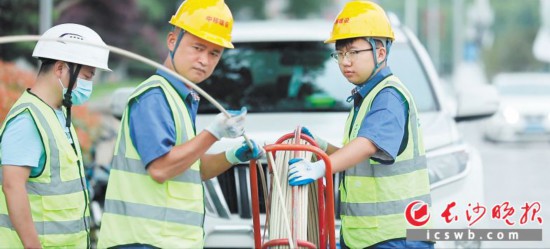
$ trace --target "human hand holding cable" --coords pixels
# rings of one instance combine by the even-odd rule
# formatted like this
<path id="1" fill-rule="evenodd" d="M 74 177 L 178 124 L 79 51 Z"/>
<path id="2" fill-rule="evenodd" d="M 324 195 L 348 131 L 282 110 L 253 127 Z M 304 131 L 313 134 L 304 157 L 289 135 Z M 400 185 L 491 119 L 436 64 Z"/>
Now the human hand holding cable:
<path id="1" fill-rule="evenodd" d="M 242 110 L 228 110 L 229 117 L 224 113 L 220 113 L 216 116 L 214 121 L 207 127 L 205 129 L 215 136 L 219 141 L 222 137 L 231 138 L 235 138 L 240 136 L 244 134 L 244 123 L 247 112 L 246 106 L 240 109 Z"/>
<path id="2" fill-rule="evenodd" d="M 324 176 L 325 174 L 325 164 L 323 160 L 315 162 L 309 162 L 305 161 L 301 158 L 293 158 L 289 160 L 288 183 L 292 186 L 298 186 L 308 184 Z"/>
<path id="3" fill-rule="evenodd" d="M 232 149 L 226 151 L 225 155 L 227 160 L 232 164 L 236 164 L 245 162 L 253 159 L 257 159 L 261 158 L 264 154 L 264 150 L 260 147 L 253 140 L 249 140 L 252 145 L 251 147 L 245 140 L 241 145 L 233 147 Z"/>
<path id="4" fill-rule="evenodd" d="M 306 127 L 302 127 L 300 132 L 314 139 L 317 144 L 319 147 L 321 149 L 326 152 L 328 147 L 328 143 L 323 139 L 319 137 L 314 136 Z"/>

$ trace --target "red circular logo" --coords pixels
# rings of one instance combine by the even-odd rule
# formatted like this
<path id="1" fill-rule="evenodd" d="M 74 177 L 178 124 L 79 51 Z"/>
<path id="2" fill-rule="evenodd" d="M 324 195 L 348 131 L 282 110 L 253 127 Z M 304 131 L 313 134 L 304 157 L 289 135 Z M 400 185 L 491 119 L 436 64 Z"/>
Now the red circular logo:
<path id="1" fill-rule="evenodd" d="M 430 218 L 430 214 L 428 210 L 428 204 L 422 201 L 417 200 L 408 204 L 405 211 L 405 216 L 407 221 L 410 225 L 417 226 L 422 226 L 424 225 L 428 222 Z"/>

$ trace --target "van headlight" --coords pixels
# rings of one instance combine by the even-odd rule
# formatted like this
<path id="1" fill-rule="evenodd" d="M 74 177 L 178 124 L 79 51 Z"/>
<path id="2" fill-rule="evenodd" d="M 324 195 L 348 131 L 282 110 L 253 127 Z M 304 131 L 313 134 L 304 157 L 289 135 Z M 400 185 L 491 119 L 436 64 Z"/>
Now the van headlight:
<path id="1" fill-rule="evenodd" d="M 457 180 L 463 177 L 467 174 L 468 168 L 469 155 L 465 145 L 461 144 L 462 145 L 454 145 L 428 152 L 427 155 L 427 163 L 430 182 L 433 189 L 446 184 Z"/>
<path id="2" fill-rule="evenodd" d="M 518 110 L 512 107 L 505 107 L 503 111 L 503 115 L 506 122 L 510 124 L 515 124 L 519 122 L 520 120 L 520 116 Z"/>

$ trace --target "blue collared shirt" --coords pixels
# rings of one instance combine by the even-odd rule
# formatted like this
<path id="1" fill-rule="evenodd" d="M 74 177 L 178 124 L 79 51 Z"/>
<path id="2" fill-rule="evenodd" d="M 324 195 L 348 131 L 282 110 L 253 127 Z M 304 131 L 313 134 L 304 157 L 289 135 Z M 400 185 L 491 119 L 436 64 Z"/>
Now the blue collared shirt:
<path id="1" fill-rule="evenodd" d="M 408 105 L 404 97 L 395 88 L 385 88 L 379 92 L 374 99 L 370 109 L 362 122 L 358 133 L 358 137 L 363 137 L 368 139 L 376 145 L 379 150 L 372 158 L 372 159 L 384 164 L 392 164 L 397 156 L 403 140 L 405 131 L 405 127 L 408 111 Z M 360 85 L 355 88 L 351 97 L 354 101 L 355 116 L 364 98 L 375 86 L 387 77 L 392 75 L 390 67 L 385 67 L 364 84 Z M 357 122 L 354 117 L 354 122 Z"/>
<path id="2" fill-rule="evenodd" d="M 0 165 L 7 165 L 31 167 L 30 178 L 39 176 L 44 171 L 46 156 L 44 146 L 36 125 L 31 115 L 27 112 L 23 112 L 11 120 L 6 126 L 0 142 L 0 155 L 3 155 L 0 159 Z M 61 126 L 68 132 L 68 128 L 65 126 L 66 118 L 64 113 L 59 109 L 54 109 L 56 115 Z M 67 133 L 67 138 L 71 143 L 72 141 L 69 133 Z"/>
<path id="3" fill-rule="evenodd" d="M 169 152 L 176 143 L 176 134 L 175 125 L 167 99 L 163 92 L 160 88 L 153 88 L 142 94 L 130 102 L 129 126 L 130 130 L 130 135 L 143 164 L 147 166 L 153 161 Z M 181 81 L 166 72 L 160 70 L 155 73 L 166 79 L 175 89 L 184 101 L 192 120 L 194 127 L 199 103 L 198 95 L 191 90 Z"/>

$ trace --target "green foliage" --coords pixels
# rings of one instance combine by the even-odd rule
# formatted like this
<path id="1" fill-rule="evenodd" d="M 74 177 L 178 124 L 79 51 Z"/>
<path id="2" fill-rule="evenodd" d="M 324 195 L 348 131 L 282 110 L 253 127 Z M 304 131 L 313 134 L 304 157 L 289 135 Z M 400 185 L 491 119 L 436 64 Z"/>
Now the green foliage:
<path id="1" fill-rule="evenodd" d="M 173 13 L 169 12 L 174 12 L 177 7 L 176 3 L 173 1 L 160 1 L 142 0 L 138 0 L 137 3 L 139 8 L 145 17 L 149 20 L 156 23 L 163 23 L 161 22 L 167 23 L 169 18 Z"/>
<path id="2" fill-rule="evenodd" d="M 453 60 L 453 32 L 452 27 L 453 9 L 453 1 L 439 1 L 439 23 L 440 27 L 439 32 L 440 45 L 439 52 L 440 56 L 439 61 L 440 63 L 439 68 L 439 72 L 444 74 L 447 73 L 451 73 Z M 433 31 L 429 30 L 428 17 L 429 11 L 433 11 L 433 6 L 430 6 L 430 1 L 424 0 L 418 0 L 417 3 L 417 35 L 420 41 L 427 47 L 428 33 Z M 397 15 L 402 24 L 408 25 L 405 22 L 405 1 L 381 0 L 380 4 L 387 12 L 391 12 Z"/>
<path id="3" fill-rule="evenodd" d="M 405 6 L 404 2 L 399 1 L 387 0 L 381 0 L 383 1 L 379 1 L 379 3 L 387 12 L 391 12 L 397 15 L 402 20 L 404 19 L 405 13 L 404 15 L 405 10 Z"/>
<path id="4" fill-rule="evenodd" d="M 107 82 L 100 84 L 95 84 L 93 89 L 93 93 L 91 96 L 91 101 L 99 100 L 103 99 L 107 96 L 108 96 L 116 90 L 116 89 L 124 87 L 135 87 L 142 82 L 146 78 L 142 78 L 140 79 L 129 79 L 124 81 L 114 82 Z"/>
<path id="5" fill-rule="evenodd" d="M 539 71 L 544 69 L 545 64 L 535 60 L 532 51 L 532 45 L 540 24 L 539 0 L 526 0 L 522 1 L 512 0 L 491 0 L 490 4 L 494 12 L 495 18 L 491 28 L 495 39 L 491 47 L 481 48 L 481 56 L 489 77 L 501 71 Z M 438 1 L 441 15 L 440 23 L 441 27 L 440 32 L 440 73 L 447 74 L 452 73 L 453 64 L 453 9 L 454 5 L 453 1 Z M 426 17 L 432 1 L 426 0 L 418 0 L 417 4 L 418 8 L 418 36 L 420 41 L 427 46 L 428 27 Z M 404 22 L 405 5 L 403 1 L 380 0 L 380 4 L 388 11 L 394 12 Z M 464 11 L 467 11 L 469 5 L 474 3 L 474 0 L 463 0 Z M 466 12 L 462 15 L 466 19 Z"/>
<path id="6" fill-rule="evenodd" d="M 29 11 L 32 10 L 38 10 L 39 6 L 39 1 L 33 0 L 0 0 L 0 36 L 36 34 L 38 33 L 38 25 L 39 21 L 38 11 Z M 32 61 L 31 54 L 34 47 L 34 43 L 13 43 L 11 44 L 6 44 L 0 45 L 0 56 L 3 60 L 10 61 L 22 56 L 24 56 L 30 61 Z"/>
<path id="7" fill-rule="evenodd" d="M 495 11 L 495 20 L 493 27 L 495 40 L 493 46 L 484 51 L 483 56 L 487 72 L 490 78 L 499 72 L 510 71 L 539 71 L 544 69 L 544 64 L 535 59 L 532 52 L 532 46 L 540 25 L 539 16 L 539 1 L 531 0 L 527 1 L 499 0 L 490 2 Z"/>
<path id="8" fill-rule="evenodd" d="M 264 10 L 265 6 L 265 1 L 251 0 L 224 0 L 232 12 L 233 16 L 235 20 L 266 19 L 266 15 Z"/>
<path id="9" fill-rule="evenodd" d="M 142 0 L 55 0 L 54 5 L 54 23 L 67 22 L 79 22 L 93 28 L 111 45 L 119 46 L 157 61 L 163 60 L 167 53 L 165 42 L 166 33 L 170 28 L 168 21 L 183 0 L 164 0 L 160 1 Z M 537 61 L 532 54 L 531 48 L 540 24 L 539 0 L 491 0 L 490 4 L 496 16 L 491 28 L 494 35 L 494 44 L 480 51 L 489 76 L 502 71 L 543 70 L 549 65 Z M 0 0 L 0 36 L 26 34 L 37 34 L 39 25 L 39 0 Z M 440 73 L 446 74 L 452 72 L 453 54 L 453 34 L 452 25 L 454 1 L 439 1 L 440 16 Z M 332 0 L 288 0 L 284 14 L 290 18 L 299 19 L 325 17 L 331 19 L 339 12 L 333 8 L 342 7 Z M 266 5 L 269 1 L 247 0 L 225 0 L 236 20 L 267 19 Z M 13 60 L 19 57 L 27 58 L 29 62 L 36 62 L 30 57 L 35 43 L 33 42 L 0 45 L 0 57 L 5 60 Z M 427 14 L 434 0 L 417 0 L 418 26 L 418 36 L 421 42 L 426 45 L 428 35 Z M 396 13 L 403 23 L 405 12 L 405 1 L 378 0 L 384 9 Z M 132 61 L 127 66 L 129 72 L 144 71 L 143 67 Z M 464 12 L 475 0 L 463 0 Z M 112 67 L 115 67 L 121 57 L 111 56 Z"/>
<path id="10" fill-rule="evenodd" d="M 135 0 L 119 0 L 115 1 L 107 0 L 82 0 L 74 2 L 64 1 L 65 4 L 59 6 L 60 14 L 59 18 L 53 24 L 68 23 L 76 23 L 88 26 L 99 34 L 107 44 L 131 49 L 133 44 L 132 36 L 138 35 L 145 23 L 140 18 L 140 13 Z"/>
<path id="11" fill-rule="evenodd" d="M 294 0 L 295 1 L 290 0 L 292 1 L 288 1 L 288 6 L 285 11 L 289 17 L 296 19 L 304 19 L 314 17 L 319 17 L 324 9 L 330 2 L 329 0 L 298 0 L 300 1 Z"/>
<path id="12" fill-rule="evenodd" d="M 81 0 L 77 1 L 65 0 L 59 3 L 56 8 L 60 13 L 59 18 L 55 20 L 54 24 L 69 22 L 83 24 L 95 30 L 103 39 L 107 44 L 122 48 L 139 54 L 145 57 L 150 58 L 156 61 L 160 61 L 167 53 L 165 42 L 166 33 L 170 28 L 168 21 L 177 7 L 176 1 L 152 1 L 128 0 Z M 109 65 L 123 78 L 130 71 L 140 68 L 142 63 L 127 59 L 111 53 Z"/>

